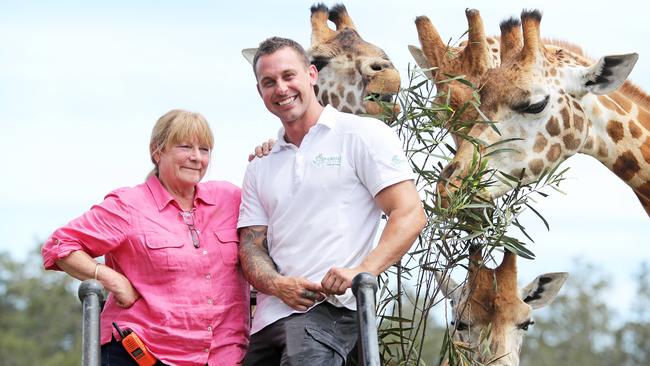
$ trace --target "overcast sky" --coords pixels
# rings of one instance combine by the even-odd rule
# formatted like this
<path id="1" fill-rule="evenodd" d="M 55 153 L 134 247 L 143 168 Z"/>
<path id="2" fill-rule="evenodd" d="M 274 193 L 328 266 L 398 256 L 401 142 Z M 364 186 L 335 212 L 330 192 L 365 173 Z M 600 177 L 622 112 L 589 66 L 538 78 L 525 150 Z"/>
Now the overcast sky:
<path id="1" fill-rule="evenodd" d="M 275 134 L 281 123 L 266 111 L 256 91 L 254 76 L 239 50 L 257 45 L 262 39 L 274 35 L 290 37 L 309 47 L 310 37 L 309 11 L 312 1 L 238 1 L 223 3 L 211 1 L 60 1 L 3 1 L 0 8 L 0 154 L 3 168 L 0 193 L 0 248 L 20 259 L 40 240 L 102 199 L 106 193 L 116 188 L 141 183 L 151 167 L 147 146 L 151 129 L 158 117 L 174 107 L 198 111 L 206 116 L 215 134 L 216 145 L 206 179 L 224 179 L 240 185 L 245 170 L 247 153 L 258 143 Z M 640 58 L 630 78 L 642 88 L 650 88 L 650 46 L 647 39 L 650 29 L 645 8 L 632 0 L 607 1 L 454 1 L 376 0 L 345 3 L 363 38 L 383 48 L 406 79 L 406 71 L 411 59 L 406 45 L 419 43 L 413 21 L 417 15 L 428 15 L 445 39 L 457 39 L 466 31 L 465 7 L 477 7 L 482 13 L 488 34 L 497 34 L 500 20 L 535 7 L 543 11 L 542 36 L 567 40 L 582 46 L 593 59 L 608 54 L 639 52 Z M 566 195 L 554 194 L 537 206 L 552 226 L 549 233 L 533 218 L 528 226 L 536 242 L 531 247 L 539 259 L 520 262 L 520 282 L 528 282 L 541 272 L 570 271 L 573 257 L 596 263 L 615 276 L 616 286 L 610 294 L 625 306 L 633 296 L 633 288 L 627 283 L 641 261 L 650 259 L 650 221 L 630 189 L 593 158 L 582 156 L 570 159 L 569 180 L 562 185 Z"/>

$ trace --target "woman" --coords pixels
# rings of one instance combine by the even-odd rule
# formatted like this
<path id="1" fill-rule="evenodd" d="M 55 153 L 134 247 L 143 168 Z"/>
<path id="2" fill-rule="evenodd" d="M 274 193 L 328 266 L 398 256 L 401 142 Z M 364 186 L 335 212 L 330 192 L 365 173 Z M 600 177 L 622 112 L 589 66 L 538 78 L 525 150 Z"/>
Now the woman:
<path id="1" fill-rule="evenodd" d="M 102 365 L 130 365 L 135 364 L 119 342 L 121 338 L 112 325 L 113 321 L 122 329 L 130 328 L 139 336 L 160 364 L 181 365 L 232 365 L 240 363 L 247 347 L 249 327 L 249 287 L 241 273 L 238 262 L 238 239 L 236 227 L 241 190 L 228 182 L 200 182 L 207 170 L 214 139 L 206 120 L 200 114 L 174 109 L 159 119 L 153 130 L 149 147 L 154 169 L 144 183 L 132 188 L 122 188 L 109 193 L 101 204 L 94 206 L 86 213 L 54 232 L 44 245 L 42 253 L 46 269 L 62 270 L 80 280 L 94 278 L 103 284 L 109 295 L 101 316 Z M 92 258 L 105 255 L 105 264 L 98 263 Z"/>

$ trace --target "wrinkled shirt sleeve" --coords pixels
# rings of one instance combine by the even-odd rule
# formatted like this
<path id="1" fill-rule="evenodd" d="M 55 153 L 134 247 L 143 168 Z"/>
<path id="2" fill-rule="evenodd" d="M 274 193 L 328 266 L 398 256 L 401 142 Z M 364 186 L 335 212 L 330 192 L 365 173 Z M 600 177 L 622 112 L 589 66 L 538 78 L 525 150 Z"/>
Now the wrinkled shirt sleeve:
<path id="1" fill-rule="evenodd" d="M 257 173 L 257 165 L 255 161 L 252 161 L 249 165 L 246 171 L 242 187 L 242 194 L 237 227 L 239 228 L 253 226 L 266 226 L 270 222 L 266 211 L 263 206 L 262 201 L 259 196 L 258 190 Z"/>
<path id="2" fill-rule="evenodd" d="M 81 250 L 93 257 L 101 256 L 111 251 L 122 244 L 126 239 L 130 225 L 130 210 L 119 198 L 117 191 L 107 195 L 102 203 L 95 205 L 88 211 L 81 216 L 73 220 L 66 225 L 56 230 L 47 240 L 42 249 L 42 253 L 45 269 L 62 270 L 56 265 L 57 261 L 67 256 L 74 251 Z"/>
<path id="3" fill-rule="evenodd" d="M 401 142 L 393 130 L 378 120 L 377 123 L 367 127 L 373 127 L 365 129 L 363 134 L 359 134 L 357 140 L 352 144 L 353 159 L 353 163 L 358 176 L 373 197 L 377 195 L 380 191 L 389 186 L 407 180 L 411 180 L 415 178 L 413 172 L 401 146 Z"/>

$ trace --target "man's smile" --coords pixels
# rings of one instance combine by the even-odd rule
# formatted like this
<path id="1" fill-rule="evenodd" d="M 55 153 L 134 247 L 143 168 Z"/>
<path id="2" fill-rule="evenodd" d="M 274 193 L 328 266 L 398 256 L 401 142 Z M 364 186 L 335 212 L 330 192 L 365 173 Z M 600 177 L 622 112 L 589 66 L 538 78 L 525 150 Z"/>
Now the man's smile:
<path id="1" fill-rule="evenodd" d="M 295 96 L 288 97 L 276 102 L 277 105 L 282 106 L 288 105 L 297 99 L 297 95 L 293 95 Z"/>

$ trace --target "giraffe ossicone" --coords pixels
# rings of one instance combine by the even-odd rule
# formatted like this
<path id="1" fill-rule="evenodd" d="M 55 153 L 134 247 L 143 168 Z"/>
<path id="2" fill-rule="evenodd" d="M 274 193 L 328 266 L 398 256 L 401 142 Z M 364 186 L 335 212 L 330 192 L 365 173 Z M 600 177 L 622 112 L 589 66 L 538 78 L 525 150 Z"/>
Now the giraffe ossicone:
<path id="1" fill-rule="evenodd" d="M 341 111 L 357 114 L 384 115 L 395 117 L 401 109 L 394 99 L 400 88 L 400 78 L 399 73 L 383 50 L 378 47 L 363 40 L 357 30 L 344 5 L 339 4 L 329 8 L 323 4 L 311 6 L 311 46 L 307 51 L 311 62 L 318 69 L 319 75 L 315 89 L 318 100 L 324 105 L 329 104 Z M 243 56 L 251 63 L 257 48 L 247 48 L 242 51 Z M 328 19 L 336 26 L 335 31 L 328 26 Z"/>
<path id="2" fill-rule="evenodd" d="M 472 108 L 464 108 L 465 104 L 473 100 L 474 89 L 466 84 L 478 85 L 480 78 L 489 69 L 497 67 L 499 63 L 500 51 L 498 39 L 485 36 L 483 22 L 478 10 L 468 8 L 465 12 L 468 26 L 468 40 L 462 42 L 456 47 L 445 43 L 428 17 L 424 16 L 418 16 L 415 21 L 421 48 L 413 45 L 408 46 L 409 51 L 426 76 L 435 83 L 437 90 L 437 100 L 441 103 L 448 103 L 454 111 L 465 109 L 464 120 L 470 120 L 478 117 Z M 455 144 L 459 144 L 461 140 L 456 134 L 452 134 Z M 455 76 L 462 76 L 465 82 L 456 81 Z M 459 126 L 447 126 L 450 130 L 455 131 Z"/>

